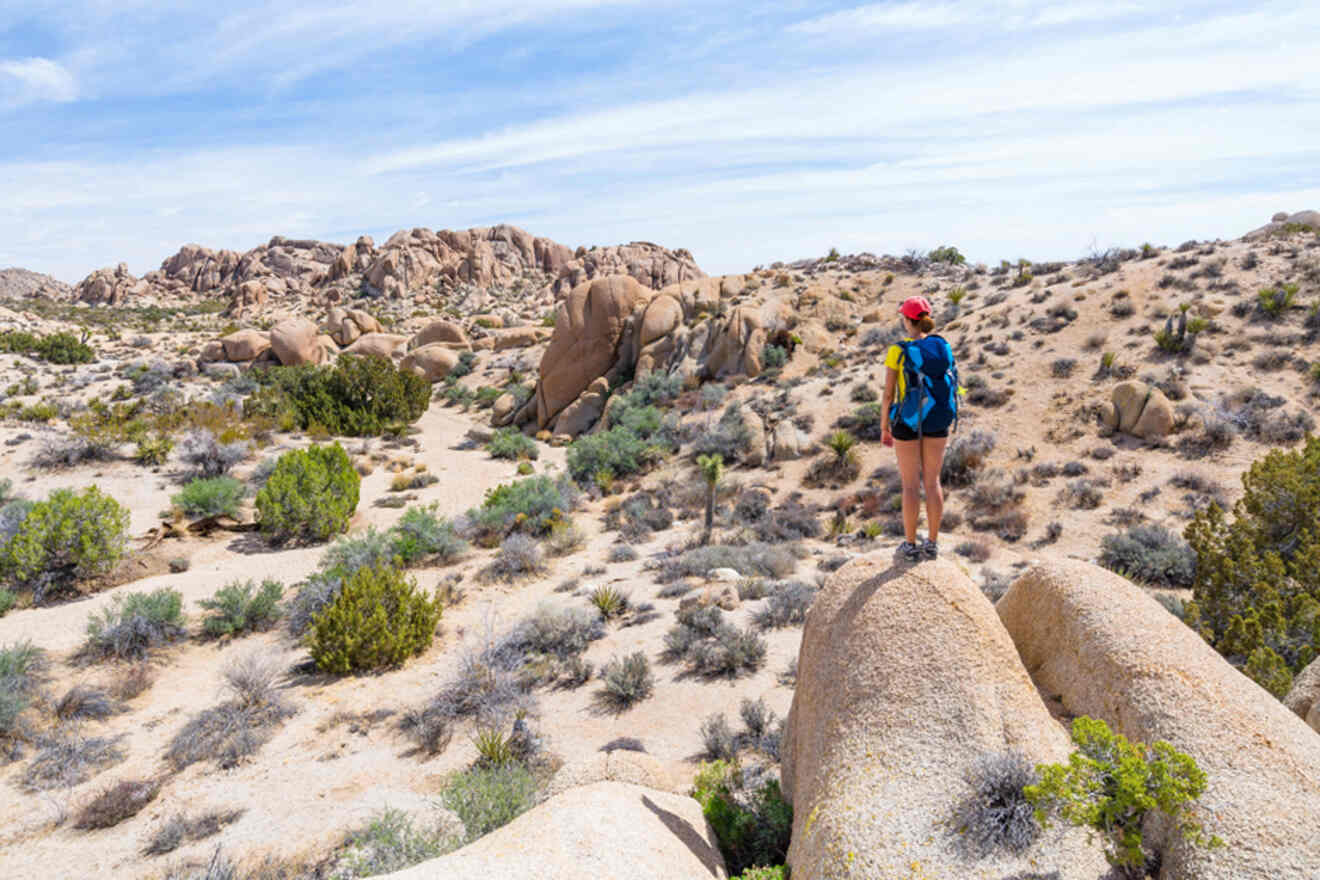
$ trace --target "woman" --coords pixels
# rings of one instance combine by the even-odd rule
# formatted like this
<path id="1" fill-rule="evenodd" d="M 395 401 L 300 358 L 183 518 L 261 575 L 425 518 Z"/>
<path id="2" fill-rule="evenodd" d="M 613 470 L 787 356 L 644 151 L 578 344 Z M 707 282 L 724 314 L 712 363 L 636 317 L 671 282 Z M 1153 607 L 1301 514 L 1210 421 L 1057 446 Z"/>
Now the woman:
<path id="1" fill-rule="evenodd" d="M 934 327 L 930 304 L 923 296 L 905 299 L 899 310 L 907 338 L 889 348 L 885 359 L 886 377 L 881 413 L 883 445 L 895 447 L 902 484 L 902 512 L 906 539 L 898 549 L 906 559 L 935 558 L 938 554 L 938 538 L 943 509 L 943 497 L 940 476 L 949 432 L 955 421 L 959 389 L 953 353 L 947 341 L 933 333 Z M 929 536 L 919 544 L 917 530 L 921 489 L 924 485 Z"/>

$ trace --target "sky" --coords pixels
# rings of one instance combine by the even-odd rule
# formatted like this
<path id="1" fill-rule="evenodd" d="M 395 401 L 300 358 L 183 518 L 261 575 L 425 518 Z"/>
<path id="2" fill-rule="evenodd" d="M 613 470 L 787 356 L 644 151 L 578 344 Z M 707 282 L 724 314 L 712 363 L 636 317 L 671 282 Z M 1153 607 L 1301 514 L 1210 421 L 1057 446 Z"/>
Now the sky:
<path id="1" fill-rule="evenodd" d="M 1166 2 L 1003 0 L 767 3 L 616 0 L 397 0 L 393 2 L 149 2 L 145 0 L 0 0 L 0 266 L 22 266 L 74 283 L 98 267 L 124 262 L 141 275 L 189 242 L 244 251 L 277 235 L 345 242 L 413 227 L 462 228 L 508 222 L 575 247 L 641 240 L 690 249 L 703 269 L 715 275 L 841 250 L 896 254 L 953 243 L 973 260 L 1077 258 L 1106 247 L 1236 237 L 1283 211 L 1320 208 L 1320 4 L 1312 2 Z"/>

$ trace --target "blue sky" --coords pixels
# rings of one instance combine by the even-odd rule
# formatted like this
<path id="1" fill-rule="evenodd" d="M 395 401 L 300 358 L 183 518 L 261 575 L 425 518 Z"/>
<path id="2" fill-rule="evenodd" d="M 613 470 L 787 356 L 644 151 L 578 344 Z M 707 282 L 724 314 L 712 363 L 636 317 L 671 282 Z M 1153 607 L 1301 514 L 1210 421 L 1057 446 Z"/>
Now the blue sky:
<path id="1" fill-rule="evenodd" d="M 574 246 L 648 240 L 691 249 L 705 270 L 723 273 L 839 249 L 897 253 L 952 242 L 976 260 L 1077 258 L 1093 248 L 1240 235 L 1277 211 L 1320 207 L 1320 4 L 1008 0 L 756 3 L 619 0 L 410 0 L 388 3 L 155 3 L 144 0 L 76 0 L 48 6 L 0 0 L 0 266 L 19 265 L 75 282 L 96 267 L 122 261 L 141 274 L 188 242 L 245 250 L 276 234 L 344 241 L 410 227 L 454 228 L 510 222 Z"/>

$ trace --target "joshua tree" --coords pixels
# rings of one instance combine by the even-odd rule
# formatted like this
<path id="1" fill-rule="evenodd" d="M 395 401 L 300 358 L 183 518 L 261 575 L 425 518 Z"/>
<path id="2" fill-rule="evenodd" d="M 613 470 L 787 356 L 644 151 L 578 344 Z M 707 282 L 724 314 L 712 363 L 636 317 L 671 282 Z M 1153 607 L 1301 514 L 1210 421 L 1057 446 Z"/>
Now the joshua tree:
<path id="1" fill-rule="evenodd" d="M 723 462 L 722 455 L 716 454 L 698 456 L 697 463 L 699 468 L 706 483 L 706 494 L 705 527 L 702 541 L 703 545 L 709 544 L 713 527 L 716 492 L 723 473 Z"/>

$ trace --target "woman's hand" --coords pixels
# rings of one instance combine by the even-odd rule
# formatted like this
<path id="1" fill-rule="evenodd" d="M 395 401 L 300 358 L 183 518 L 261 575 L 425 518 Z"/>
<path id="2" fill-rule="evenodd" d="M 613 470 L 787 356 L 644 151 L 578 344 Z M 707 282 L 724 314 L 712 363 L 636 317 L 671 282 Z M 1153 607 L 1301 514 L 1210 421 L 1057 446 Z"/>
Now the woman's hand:
<path id="1" fill-rule="evenodd" d="M 893 447 L 894 443 L 894 439 L 892 433 L 887 427 L 882 430 L 882 436 L 881 441 L 884 446 L 889 447 Z"/>

